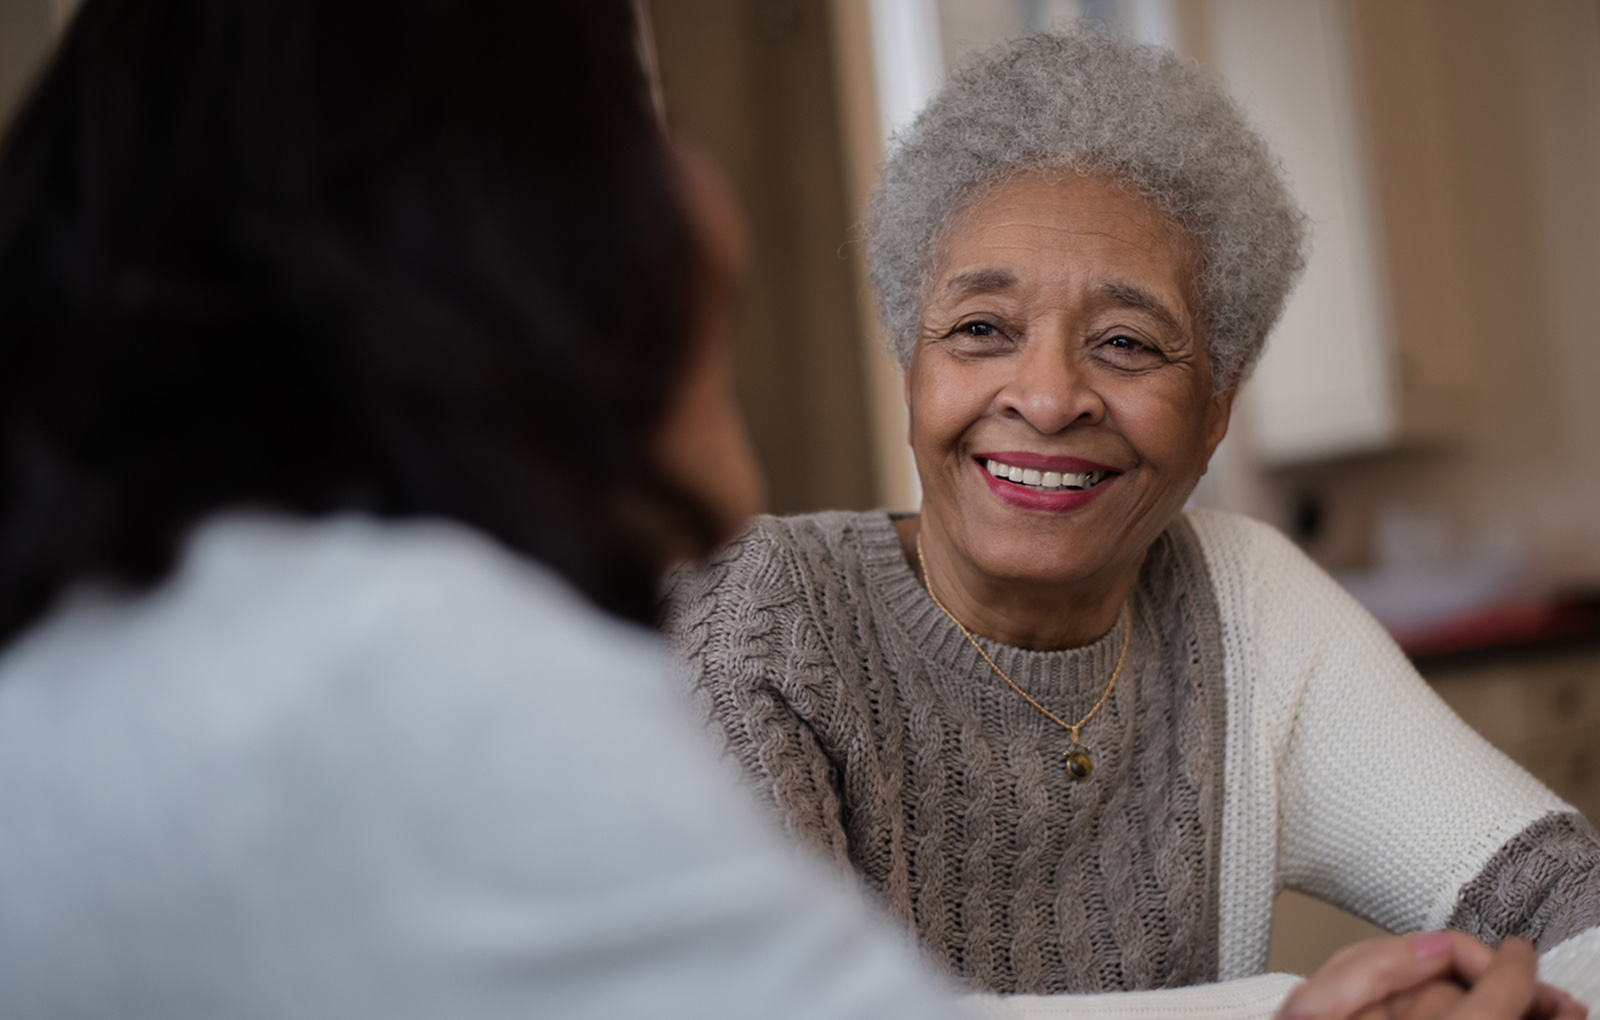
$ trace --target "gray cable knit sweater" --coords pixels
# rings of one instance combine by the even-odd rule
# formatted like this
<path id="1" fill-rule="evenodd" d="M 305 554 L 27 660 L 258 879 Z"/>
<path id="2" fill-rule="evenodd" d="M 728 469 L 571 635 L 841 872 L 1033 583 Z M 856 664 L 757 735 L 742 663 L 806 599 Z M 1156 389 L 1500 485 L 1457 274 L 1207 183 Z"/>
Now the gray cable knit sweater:
<path id="1" fill-rule="evenodd" d="M 767 518 L 700 570 L 679 574 L 671 591 L 669 628 L 689 664 L 697 697 L 721 738 L 794 837 L 858 872 L 932 955 L 979 989 L 1004 993 L 1093 992 L 1177 987 L 1217 980 L 1228 701 L 1222 622 L 1206 556 L 1190 522 L 1180 518 L 1151 549 L 1130 602 L 1131 640 L 1119 685 L 1081 737 L 1094 750 L 1095 774 L 1083 783 L 1069 779 L 1060 756 L 1068 737 L 1003 684 L 928 597 L 908 565 L 887 514 L 828 513 L 783 519 Z M 1512 933 L 1563 938 L 1600 920 L 1600 843 L 1580 817 L 1554 814 L 1523 836 L 1538 846 L 1503 852 L 1461 892 L 1457 923 L 1490 939 Z M 984 643 L 988 653 L 1017 683 L 1065 719 L 1079 719 L 1103 693 L 1121 647 L 1121 629 L 1082 649 L 1043 653 Z M 1528 896 L 1490 894 L 1508 880 Z M 1515 877 L 1535 857 L 1537 876 Z"/>

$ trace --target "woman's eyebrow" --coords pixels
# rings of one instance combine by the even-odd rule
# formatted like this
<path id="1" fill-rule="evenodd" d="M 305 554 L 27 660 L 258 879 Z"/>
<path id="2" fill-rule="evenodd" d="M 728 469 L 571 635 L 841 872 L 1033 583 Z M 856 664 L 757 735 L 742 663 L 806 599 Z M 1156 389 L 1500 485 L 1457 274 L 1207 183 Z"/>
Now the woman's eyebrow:
<path id="1" fill-rule="evenodd" d="M 1187 329 L 1173 312 L 1152 292 L 1133 284 L 1117 281 L 1110 281 L 1102 284 L 1097 288 L 1101 295 L 1121 305 L 1143 311 L 1155 318 L 1176 334 L 1187 335 Z"/>
<path id="2" fill-rule="evenodd" d="M 960 298 L 975 294 L 990 293 L 1007 290 L 1016 286 L 1018 281 L 1016 275 L 1008 270 L 993 268 L 984 268 L 956 274 L 947 281 L 944 288 L 945 295 L 950 298 Z"/>

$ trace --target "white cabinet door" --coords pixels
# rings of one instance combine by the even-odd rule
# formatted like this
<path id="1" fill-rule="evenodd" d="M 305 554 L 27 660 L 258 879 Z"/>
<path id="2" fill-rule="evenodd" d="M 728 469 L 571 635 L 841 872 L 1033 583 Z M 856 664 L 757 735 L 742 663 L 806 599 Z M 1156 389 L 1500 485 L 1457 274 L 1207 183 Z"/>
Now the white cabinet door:
<path id="1" fill-rule="evenodd" d="M 1294 192 L 1313 222 L 1313 252 L 1304 278 L 1297 289 L 1243 398 L 1250 402 L 1251 447 L 1265 467 L 1381 448 L 1396 440 L 1398 418 L 1385 268 L 1362 107 L 1357 59 L 1338 0 L 1214 0 L 1209 5 L 1209 50 L 1214 65 L 1283 161 Z"/>

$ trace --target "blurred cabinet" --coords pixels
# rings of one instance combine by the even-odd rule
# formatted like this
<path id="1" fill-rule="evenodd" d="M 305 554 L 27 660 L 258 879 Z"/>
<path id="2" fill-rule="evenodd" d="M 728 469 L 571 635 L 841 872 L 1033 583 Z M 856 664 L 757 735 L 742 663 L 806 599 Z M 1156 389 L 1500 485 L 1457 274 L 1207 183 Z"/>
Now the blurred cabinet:
<path id="1" fill-rule="evenodd" d="M 1452 51 L 1452 34 L 1474 34 L 1474 25 L 1462 18 L 1454 0 L 1396 3 L 1391 0 L 1356 0 L 1345 7 L 1357 60 L 1383 246 L 1390 330 L 1394 443 L 1429 444 L 1460 439 L 1473 429 L 1486 380 L 1481 366 L 1486 317 L 1473 282 L 1484 275 L 1473 260 L 1472 222 L 1477 214 L 1462 168 L 1471 155 L 1458 126 L 1477 115 L 1471 98 L 1456 79 L 1473 62 Z"/>
<path id="2" fill-rule="evenodd" d="M 1600 653 L 1599 649 L 1583 653 L 1552 654 L 1535 658 L 1495 661 L 1437 669 L 1427 676 L 1434 689 L 1464 720 L 1594 822 L 1600 819 Z"/>
<path id="3" fill-rule="evenodd" d="M 1186 46 L 1224 78 L 1282 158 L 1292 187 L 1313 222 L 1313 256 L 1245 396 L 1252 449 L 1265 468 L 1452 439 L 1469 430 L 1478 380 L 1473 373 L 1476 322 L 1462 231 L 1470 211 L 1456 174 L 1445 43 L 1437 5 L 1366 0 L 1204 0 L 1188 10 Z"/>
<path id="4" fill-rule="evenodd" d="M 1282 159 L 1293 191 L 1313 223 L 1313 255 L 1247 391 L 1255 453 L 1268 465 L 1385 446 L 1394 439 L 1397 417 L 1384 261 L 1361 110 L 1359 74 L 1342 5 L 1335 0 L 1213 0 L 1209 10 L 1209 58 Z"/>

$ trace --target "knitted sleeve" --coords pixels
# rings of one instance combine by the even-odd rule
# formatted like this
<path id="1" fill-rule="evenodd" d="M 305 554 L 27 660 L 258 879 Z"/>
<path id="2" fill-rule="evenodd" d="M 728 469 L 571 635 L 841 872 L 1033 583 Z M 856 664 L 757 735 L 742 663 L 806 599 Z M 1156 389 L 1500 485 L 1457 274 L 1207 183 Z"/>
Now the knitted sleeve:
<path id="1" fill-rule="evenodd" d="M 1231 515 L 1198 512 L 1190 517 L 1207 553 L 1223 621 L 1229 703 L 1222 912 L 1224 928 L 1224 976 L 1228 976 L 1228 940 L 1233 935 L 1235 968 L 1265 948 L 1262 908 L 1281 885 L 1297 888 L 1370 919 L 1390 931 L 1437 929 L 1453 922 L 1491 943 L 1514 933 L 1535 939 L 1550 965 L 1556 945 L 1591 938 L 1600 918 L 1600 841 L 1582 817 L 1469 728 L 1429 689 L 1381 626 L 1333 581 L 1272 528 Z"/>
<path id="2" fill-rule="evenodd" d="M 792 556 L 759 523 L 700 568 L 681 570 L 668 581 L 666 625 L 703 718 L 792 838 L 850 870 L 847 838 L 842 822 L 837 769 L 824 752 L 815 734 L 782 693 L 783 679 L 793 672 L 795 651 L 816 644 L 806 636 L 815 626 L 807 614 L 801 589 L 793 579 Z"/>

